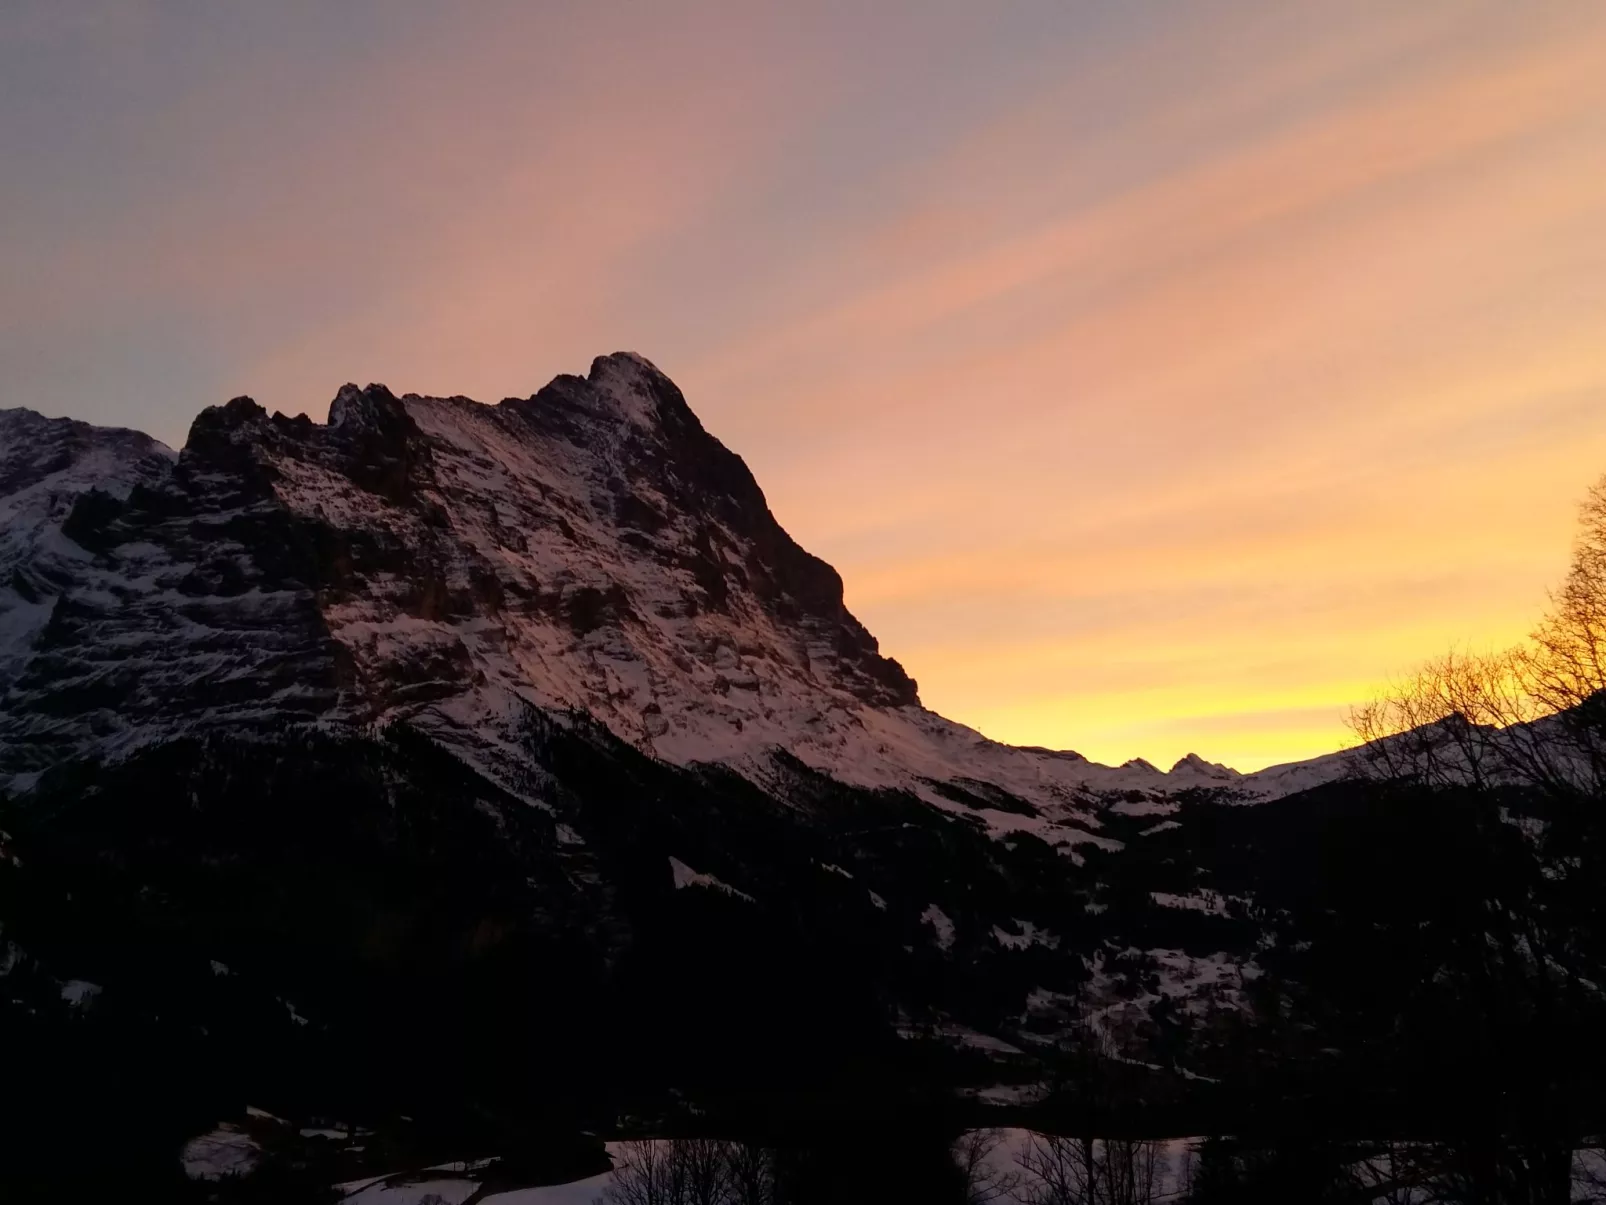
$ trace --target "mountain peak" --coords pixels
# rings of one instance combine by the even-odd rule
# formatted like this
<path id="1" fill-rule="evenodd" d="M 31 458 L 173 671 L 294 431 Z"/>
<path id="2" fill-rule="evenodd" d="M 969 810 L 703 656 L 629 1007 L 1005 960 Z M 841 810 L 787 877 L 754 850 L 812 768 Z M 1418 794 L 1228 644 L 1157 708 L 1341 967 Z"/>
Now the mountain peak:
<path id="1" fill-rule="evenodd" d="M 1184 773 L 1220 780 L 1233 779 L 1241 777 L 1240 772 L 1221 764 L 1209 762 L 1196 753 L 1190 752 L 1178 760 L 1168 772 L 1173 775 Z"/>
<path id="2" fill-rule="evenodd" d="M 116 494 L 144 470 L 135 468 L 142 459 L 171 460 L 174 454 L 165 445 L 140 432 L 125 428 L 96 426 L 76 419 L 46 416 L 26 407 L 0 408 L 0 516 L 13 515 L 25 491 L 40 489 L 64 498 L 87 484 Z M 33 499 L 30 505 L 46 505 L 41 499 Z"/>
<path id="3" fill-rule="evenodd" d="M 563 434 L 573 442 L 611 441 L 631 437 L 662 441 L 681 436 L 704 436 L 704 430 L 676 385 L 648 359 L 634 352 L 618 352 L 594 358 L 586 377 L 561 373 L 531 397 L 507 399 L 504 403 L 539 428 Z"/>
<path id="4" fill-rule="evenodd" d="M 594 357 L 587 378 L 595 382 L 603 377 L 616 376 L 664 381 L 670 379 L 652 361 L 638 353 L 631 351 L 618 351 Z"/>
<path id="5" fill-rule="evenodd" d="M 594 391 L 632 425 L 639 428 L 660 429 L 668 423 L 689 419 L 695 421 L 678 388 L 646 358 L 632 352 L 618 352 L 594 358 L 586 380 Z"/>
<path id="6" fill-rule="evenodd" d="M 330 406 L 327 426 L 331 428 L 348 430 L 381 428 L 394 423 L 406 415 L 403 405 L 386 385 L 370 383 L 365 389 L 349 383 L 341 387 Z"/>

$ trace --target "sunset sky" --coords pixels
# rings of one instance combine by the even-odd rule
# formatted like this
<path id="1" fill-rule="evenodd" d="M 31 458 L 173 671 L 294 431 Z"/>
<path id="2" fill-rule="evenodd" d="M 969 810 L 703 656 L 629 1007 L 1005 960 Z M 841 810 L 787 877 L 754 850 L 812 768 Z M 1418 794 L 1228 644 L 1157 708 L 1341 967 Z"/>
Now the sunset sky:
<path id="1" fill-rule="evenodd" d="M 639 350 L 678 382 L 707 427 L 747 459 L 788 531 L 843 572 L 850 606 L 918 680 L 927 705 L 1000 739 L 1167 764 L 1188 750 L 1246 769 L 1327 751 L 1345 741 L 1345 709 L 1425 655 L 1519 638 L 1565 568 L 1575 502 L 1606 467 L 1606 3 L 1330 0 L 702 3 L 350 0 L 338 4 L 8 0 L 0 40 L 0 404 L 142 428 L 177 446 L 195 411 L 238 394 L 318 419 L 345 380 L 497 401 L 617 349 Z"/>

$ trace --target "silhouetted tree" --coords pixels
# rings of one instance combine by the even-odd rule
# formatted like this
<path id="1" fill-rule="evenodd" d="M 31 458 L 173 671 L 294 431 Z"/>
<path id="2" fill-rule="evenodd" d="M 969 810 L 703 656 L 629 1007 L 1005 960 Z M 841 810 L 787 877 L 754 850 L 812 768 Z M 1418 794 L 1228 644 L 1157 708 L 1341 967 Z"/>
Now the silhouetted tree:
<path id="1" fill-rule="evenodd" d="M 748 1143 L 733 1142 L 727 1144 L 726 1163 L 728 1198 L 732 1205 L 777 1205 L 776 1162 L 774 1151 L 768 1148 Z"/>
<path id="2" fill-rule="evenodd" d="M 954 1158 L 966 1180 L 968 1205 L 989 1205 L 993 1202 L 1014 1200 L 1021 1183 L 1021 1173 L 1005 1163 L 1003 1153 L 1007 1137 L 1004 1131 L 992 1128 L 967 1131 L 954 1145 Z"/>
<path id="3" fill-rule="evenodd" d="M 1207 1139 L 1199 1148 L 1186 1202 L 1190 1205 L 1353 1205 L 1372 1202 L 1373 1197 L 1358 1193 L 1351 1167 L 1355 1154 L 1342 1144 L 1286 1138 L 1260 1142 L 1226 1138 Z"/>
<path id="4" fill-rule="evenodd" d="M 763 1153 L 744 1144 L 715 1139 L 698 1138 L 677 1140 L 650 1139 L 624 1143 L 620 1149 L 612 1183 L 601 1200 L 619 1205 L 766 1205 L 773 1200 L 773 1168 Z"/>
<path id="5" fill-rule="evenodd" d="M 1525 643 L 1492 653 L 1452 652 L 1423 666 L 1417 673 L 1351 714 L 1351 727 L 1362 742 L 1362 762 L 1389 779 L 1413 779 L 1433 787 L 1524 787 L 1547 802 L 1546 819 L 1566 842 L 1568 856 L 1599 855 L 1606 806 L 1606 477 L 1591 489 L 1582 505 L 1569 571 Z"/>
<path id="6" fill-rule="evenodd" d="M 1160 1184 L 1162 1144 L 1151 1140 L 1078 1138 L 1032 1133 L 1017 1158 L 1023 1174 L 1019 1195 L 1031 1205 L 1151 1205 Z"/>
<path id="7" fill-rule="evenodd" d="M 1385 783 L 1410 783 L 1456 802 L 1460 820 L 1473 826 L 1483 850 L 1519 850 L 1487 863 L 1495 871 L 1476 885 L 1482 899 L 1454 962 L 1422 971 L 1462 981 L 1459 1003 L 1441 1019 L 1450 1030 L 1478 1040 L 1469 1050 L 1485 1079 L 1483 1132 L 1454 1168 L 1463 1200 L 1568 1201 L 1572 1149 L 1581 1107 L 1592 1109 L 1600 1074 L 1601 975 L 1606 963 L 1606 756 L 1606 478 L 1583 501 L 1570 570 L 1526 643 L 1499 652 L 1446 654 L 1352 715 L 1352 727 L 1361 741 L 1361 764 Z"/>

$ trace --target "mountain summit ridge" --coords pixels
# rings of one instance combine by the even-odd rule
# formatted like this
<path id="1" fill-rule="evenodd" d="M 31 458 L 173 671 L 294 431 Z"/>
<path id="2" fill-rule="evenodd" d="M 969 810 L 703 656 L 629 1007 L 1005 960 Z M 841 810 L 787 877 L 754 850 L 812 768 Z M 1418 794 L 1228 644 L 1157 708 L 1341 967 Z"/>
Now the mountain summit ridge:
<path id="1" fill-rule="evenodd" d="M 335 395 L 326 423 L 269 412 L 246 396 L 201 411 L 176 458 L 121 435 L 112 441 L 142 466 L 119 495 L 80 478 L 58 498 L 47 620 L 16 640 L 0 724 L 0 767 L 22 784 L 64 755 L 109 754 L 190 729 L 269 722 L 361 725 L 405 719 L 507 783 L 525 709 L 585 712 L 643 751 L 675 764 L 721 763 L 760 783 L 773 776 L 776 751 L 856 786 L 910 790 L 941 809 L 958 808 L 945 784 L 983 782 L 1025 803 L 1052 829 L 1096 826 L 1093 810 L 1103 793 L 1229 787 L 1249 798 L 1282 794 L 1337 771 L 1318 762 L 1242 776 L 1190 755 L 1165 773 L 1139 759 L 1114 769 L 1069 754 L 1001 745 L 921 707 L 916 684 L 844 605 L 841 576 L 785 533 L 744 461 L 705 430 L 673 381 L 637 353 L 597 356 L 587 376 L 561 375 L 530 396 L 489 404 L 346 385 Z M 1026 826 L 1022 816 L 989 811 L 1001 835 Z M 0 586 L 0 614 L 19 614 L 25 599 Z"/>

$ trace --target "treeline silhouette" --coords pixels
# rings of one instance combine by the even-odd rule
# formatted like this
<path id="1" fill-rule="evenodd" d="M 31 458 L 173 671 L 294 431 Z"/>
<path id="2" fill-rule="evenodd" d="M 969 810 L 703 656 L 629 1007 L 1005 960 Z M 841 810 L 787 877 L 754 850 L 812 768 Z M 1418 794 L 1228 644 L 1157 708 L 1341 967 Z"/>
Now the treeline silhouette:
<path id="1" fill-rule="evenodd" d="M 971 1130 L 944 1149 L 933 1134 L 922 1135 L 891 1127 L 878 1133 L 816 1135 L 809 1145 L 774 1145 L 718 1138 L 633 1140 L 616 1149 L 612 1184 L 597 1197 L 597 1205 L 811 1205 L 902 1202 L 942 1205 L 1562 1205 L 1606 1202 L 1606 1152 L 1591 1148 L 1552 1162 L 1518 1146 L 1313 1138 L 1272 1142 L 1222 1137 L 1188 1140 L 1080 1137 L 1030 1131 Z"/>

